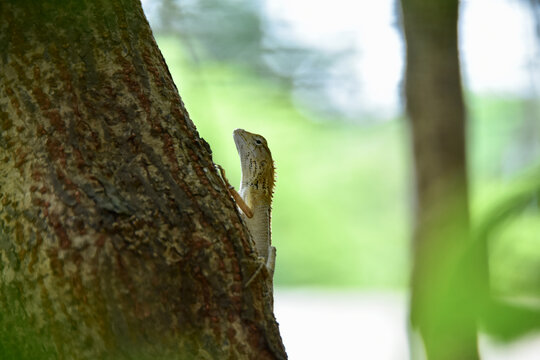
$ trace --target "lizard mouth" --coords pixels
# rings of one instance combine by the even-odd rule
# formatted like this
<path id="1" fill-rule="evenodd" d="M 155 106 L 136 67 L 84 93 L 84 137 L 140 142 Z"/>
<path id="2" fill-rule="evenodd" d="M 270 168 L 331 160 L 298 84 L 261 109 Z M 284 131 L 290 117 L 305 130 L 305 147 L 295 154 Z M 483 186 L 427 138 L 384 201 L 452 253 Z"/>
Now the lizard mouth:
<path id="1" fill-rule="evenodd" d="M 237 149 L 244 146 L 247 142 L 247 140 L 245 136 L 246 132 L 245 130 L 241 129 L 235 129 L 233 133 L 233 136 Z"/>
<path id="2" fill-rule="evenodd" d="M 233 131 L 233 136 L 236 137 L 238 136 L 244 138 L 245 140 L 244 134 L 245 136 L 246 131 L 243 129 L 238 128 Z"/>

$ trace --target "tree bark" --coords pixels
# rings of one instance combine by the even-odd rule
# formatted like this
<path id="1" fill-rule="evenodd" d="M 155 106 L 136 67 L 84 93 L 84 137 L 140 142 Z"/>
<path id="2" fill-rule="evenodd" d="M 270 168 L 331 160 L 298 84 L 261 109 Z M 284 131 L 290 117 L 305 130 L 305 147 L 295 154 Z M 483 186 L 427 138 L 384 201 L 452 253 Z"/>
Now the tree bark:
<path id="1" fill-rule="evenodd" d="M 263 278 L 246 288 L 242 285 L 256 269 L 256 256 L 235 206 L 214 168 L 208 144 L 200 138 L 180 98 L 143 13 L 138 0 L 57 0 L 45 1 L 9 0 L 0 2 L 0 351 L 2 358 L 35 359 L 129 359 L 282 359 L 286 357 Z"/>
<path id="2" fill-rule="evenodd" d="M 407 45 L 406 96 L 408 113 L 411 123 L 416 182 L 417 203 L 414 239 L 414 265 L 412 277 L 411 323 L 421 334 L 428 359 L 478 359 L 476 325 L 476 302 L 478 298 L 475 291 L 479 288 L 485 269 L 482 264 L 474 262 L 476 252 L 471 250 L 468 199 L 465 128 L 466 124 L 460 76 L 457 27 L 458 21 L 458 0 L 401 0 L 405 34 Z"/>

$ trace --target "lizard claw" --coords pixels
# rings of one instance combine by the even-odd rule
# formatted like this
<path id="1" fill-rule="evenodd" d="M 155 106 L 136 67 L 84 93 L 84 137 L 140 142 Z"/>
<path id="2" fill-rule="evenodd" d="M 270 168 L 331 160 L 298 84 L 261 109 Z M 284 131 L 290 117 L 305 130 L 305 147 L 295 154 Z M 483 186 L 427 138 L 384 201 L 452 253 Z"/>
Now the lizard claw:
<path id="1" fill-rule="evenodd" d="M 249 279 L 244 286 L 246 288 L 252 283 L 261 272 L 271 279 L 272 281 L 274 272 L 275 264 L 276 252 L 276 248 L 272 246 L 269 246 L 269 252 L 268 259 L 265 261 L 264 257 L 259 257 L 259 261 L 260 261 L 259 265 L 253 274 Z"/>
<path id="2" fill-rule="evenodd" d="M 220 164 L 214 164 L 215 168 L 219 171 L 221 177 L 228 189 L 234 189 L 234 188 L 229 182 L 225 174 L 225 171 Z"/>
<path id="3" fill-rule="evenodd" d="M 258 267 L 245 284 L 244 287 L 244 288 L 248 288 L 250 284 L 254 281 L 263 269 L 265 266 L 264 262 L 261 262 Z"/>

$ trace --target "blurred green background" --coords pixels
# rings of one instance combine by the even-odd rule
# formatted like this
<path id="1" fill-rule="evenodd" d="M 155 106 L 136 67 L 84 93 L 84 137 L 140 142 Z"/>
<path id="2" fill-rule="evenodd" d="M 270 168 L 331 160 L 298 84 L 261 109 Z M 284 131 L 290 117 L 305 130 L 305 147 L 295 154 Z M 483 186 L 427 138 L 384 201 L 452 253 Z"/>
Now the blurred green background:
<path id="1" fill-rule="evenodd" d="M 232 184 L 237 185 L 240 180 L 240 165 L 232 137 L 235 127 L 265 135 L 273 154 L 277 169 L 277 184 L 273 209 L 273 242 L 277 248 L 276 287 L 297 287 L 406 289 L 410 270 L 410 242 L 414 204 L 412 162 L 408 129 L 401 107 L 395 112 L 363 109 L 361 98 L 350 112 L 332 104 L 325 95 L 328 84 L 323 80 L 335 76 L 326 70 L 340 62 L 351 62 L 349 43 L 325 51 L 294 40 L 292 32 L 288 43 L 269 35 L 269 15 L 266 7 L 243 1 L 197 1 L 177 2 L 164 0 L 143 3 L 161 49 L 184 102 L 200 134 L 211 146 L 215 162 L 223 166 Z M 506 207 L 506 200 L 535 186 L 540 149 L 539 101 L 537 92 L 475 91 L 465 80 L 469 121 L 468 146 L 473 222 L 477 227 Z M 489 240 L 489 256 L 492 286 L 499 294 L 517 296 L 540 295 L 540 221 L 537 196 L 532 193 L 524 209 L 498 227 Z M 350 86 L 346 68 L 334 81 L 339 85 Z M 399 83 L 394 92 L 399 96 Z"/>

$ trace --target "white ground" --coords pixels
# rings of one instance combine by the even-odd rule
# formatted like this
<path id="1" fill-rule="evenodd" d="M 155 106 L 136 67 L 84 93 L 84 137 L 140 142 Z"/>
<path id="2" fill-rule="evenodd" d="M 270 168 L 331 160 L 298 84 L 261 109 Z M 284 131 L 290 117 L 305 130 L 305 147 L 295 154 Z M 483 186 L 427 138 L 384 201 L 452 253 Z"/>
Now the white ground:
<path id="1" fill-rule="evenodd" d="M 409 360 L 408 342 L 406 332 L 407 300 L 406 295 L 395 293 L 370 293 L 364 292 L 332 293 L 314 290 L 287 290 L 277 288 L 275 294 L 275 314 L 280 326 L 281 333 L 290 360 L 327 360 L 331 359 L 344 360 L 360 359 L 373 360 Z M 536 334 L 509 345 L 498 344 L 483 335 L 479 341 L 483 360 L 540 360 L 540 334 Z"/>

